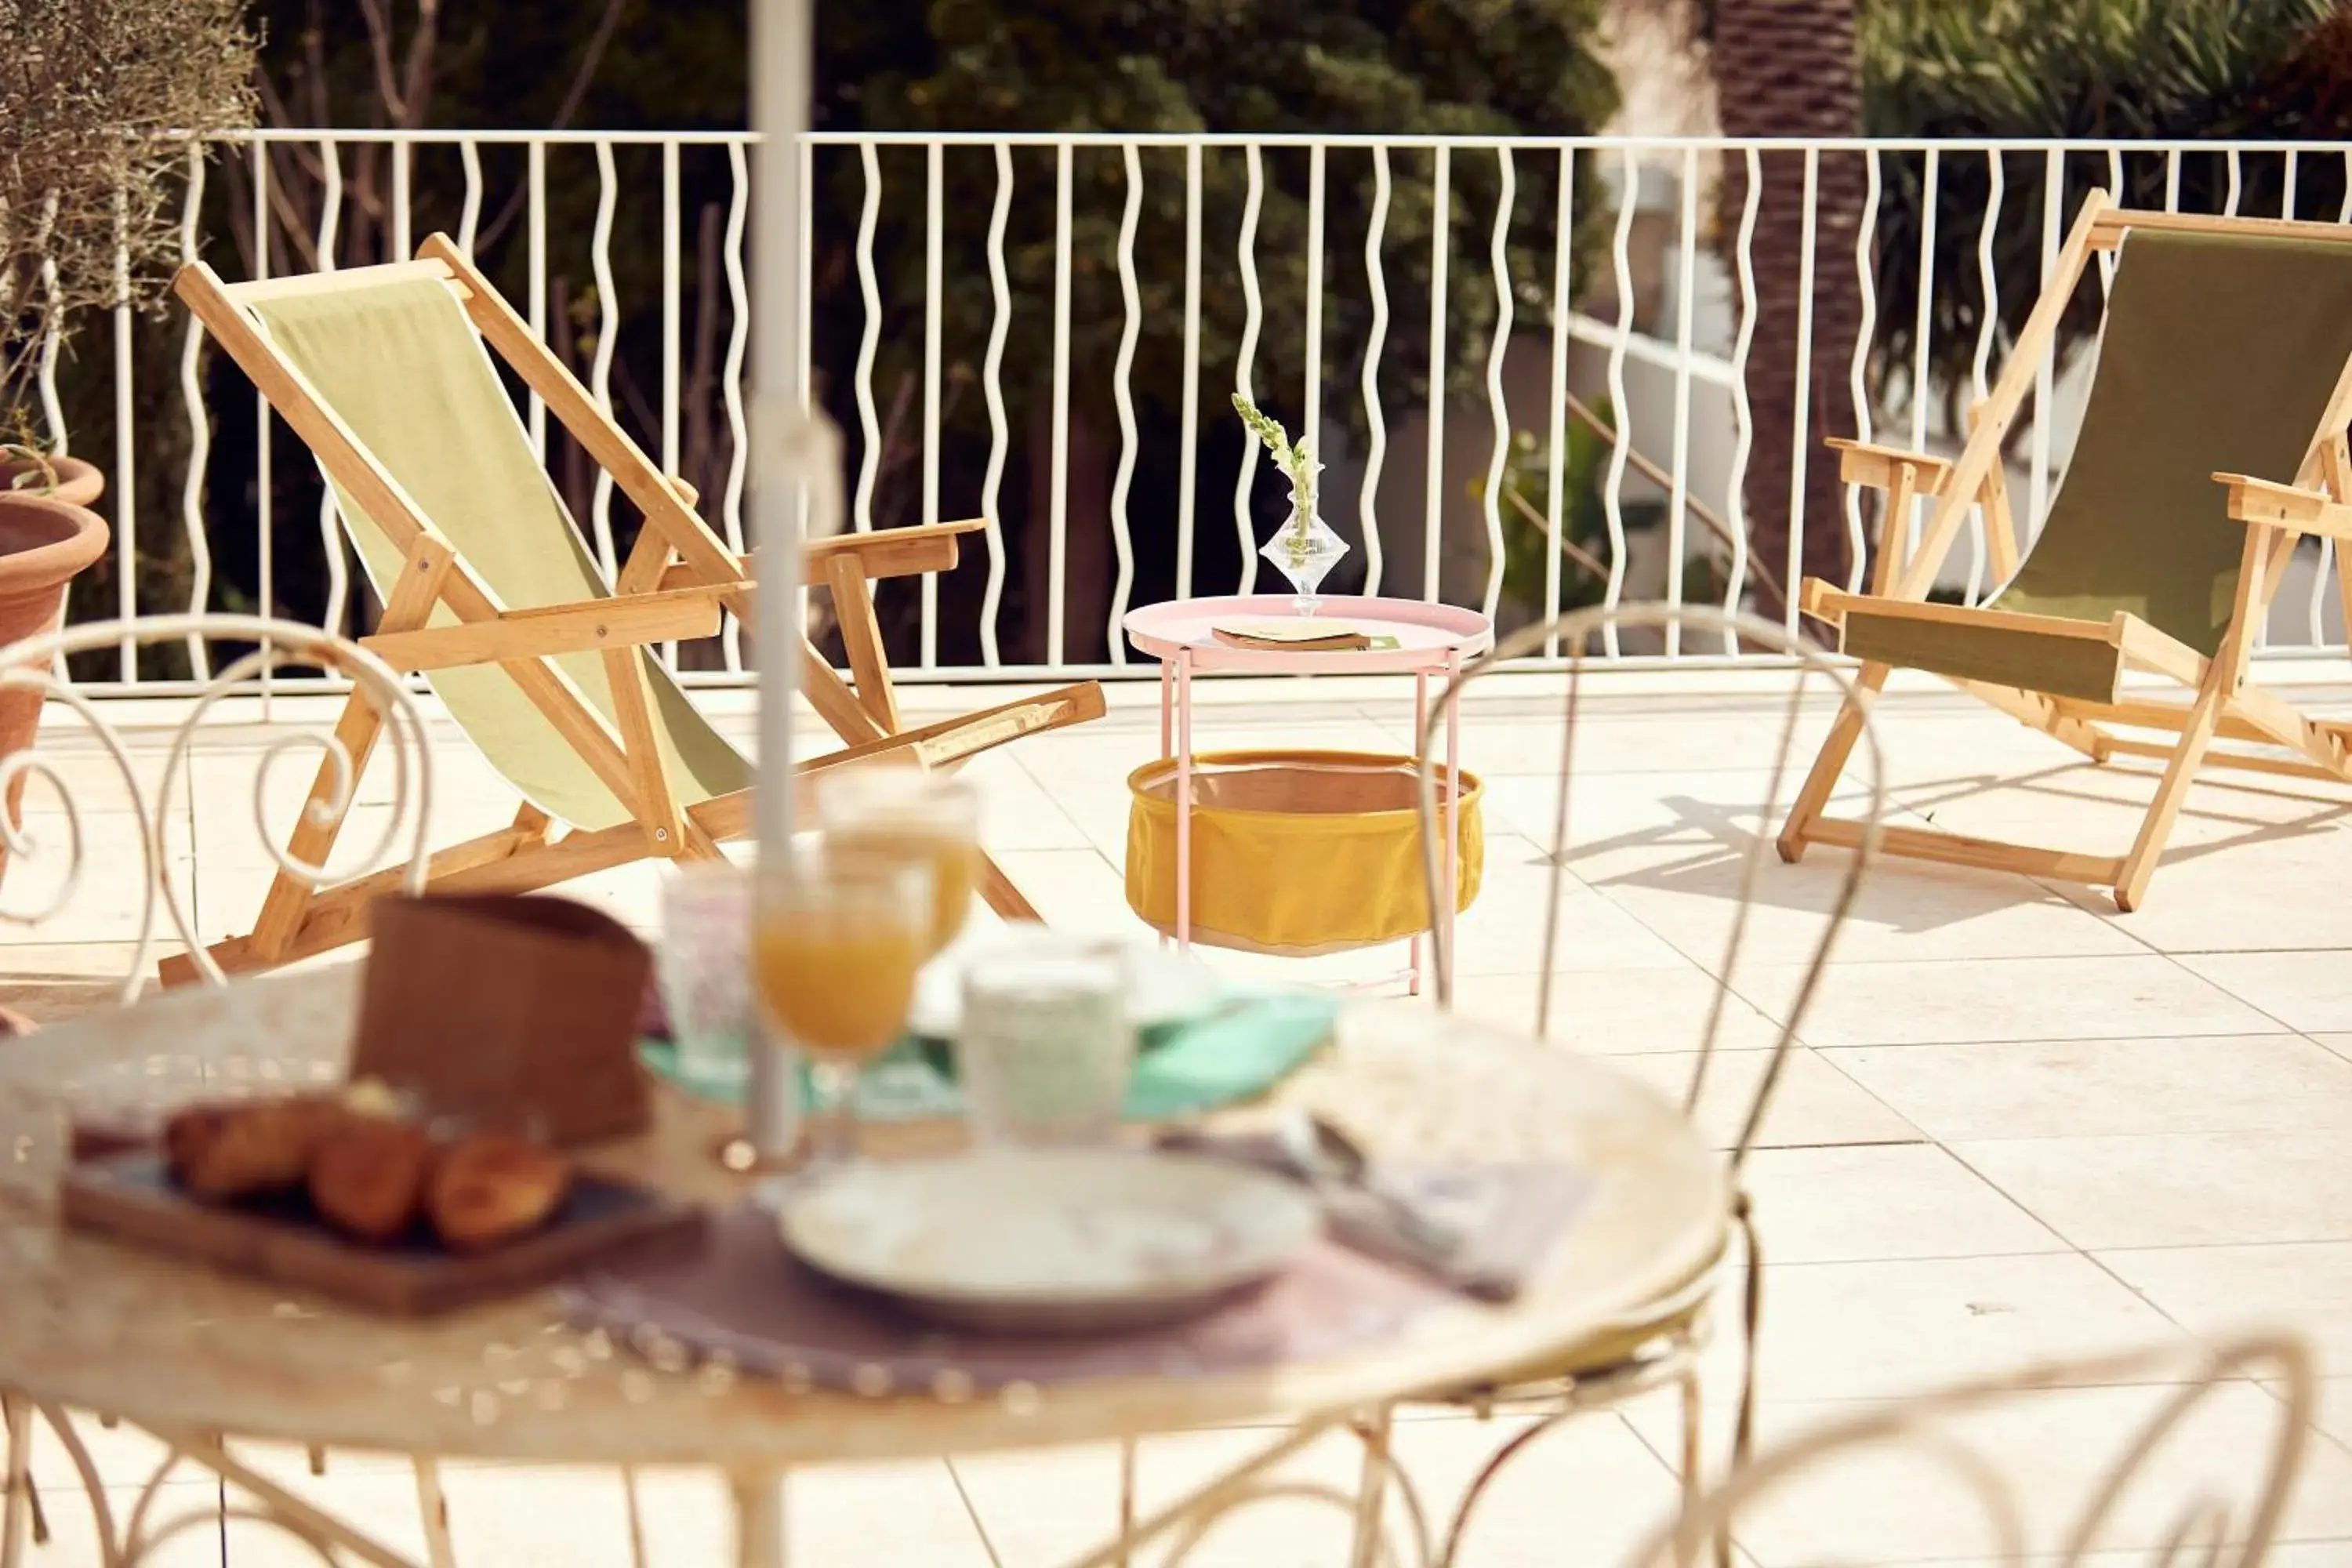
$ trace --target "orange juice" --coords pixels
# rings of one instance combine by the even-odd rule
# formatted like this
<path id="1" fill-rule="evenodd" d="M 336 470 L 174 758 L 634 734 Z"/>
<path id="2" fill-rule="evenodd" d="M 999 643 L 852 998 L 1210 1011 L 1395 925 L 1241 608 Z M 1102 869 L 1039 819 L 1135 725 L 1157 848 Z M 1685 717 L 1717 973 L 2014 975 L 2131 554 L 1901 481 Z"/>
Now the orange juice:
<path id="1" fill-rule="evenodd" d="M 833 831 L 834 840 L 856 848 L 909 861 L 927 861 L 932 868 L 932 913 L 928 956 L 942 950 L 964 926 L 971 900 L 978 848 L 970 834 L 952 829 L 938 830 L 921 822 L 874 820 Z"/>
<path id="2" fill-rule="evenodd" d="M 880 1053 L 901 1034 L 911 1001 L 917 971 L 927 956 L 921 931 L 881 913 L 799 911 L 761 925 L 756 935 L 756 971 L 762 997 L 772 1017 L 810 1055 L 863 1058 Z"/>

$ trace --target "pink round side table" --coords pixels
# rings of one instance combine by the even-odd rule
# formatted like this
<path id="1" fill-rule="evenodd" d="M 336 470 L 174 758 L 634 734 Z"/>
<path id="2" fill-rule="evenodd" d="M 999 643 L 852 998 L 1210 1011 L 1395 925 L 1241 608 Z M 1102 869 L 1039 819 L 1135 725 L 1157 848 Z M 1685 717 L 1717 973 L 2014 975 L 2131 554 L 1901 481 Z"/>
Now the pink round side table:
<path id="1" fill-rule="evenodd" d="M 1397 646 L 1357 650 L 1301 651 L 1234 647 L 1214 637 L 1215 626 L 1244 620 L 1286 620 L 1297 615 L 1291 594 L 1195 598 L 1138 608 L 1123 617 L 1122 628 L 1134 647 L 1161 662 L 1161 753 L 1176 761 L 1176 937 L 1181 949 L 1191 941 L 1192 678 L 1197 672 L 1244 672 L 1265 674 L 1412 674 L 1415 678 L 1414 745 L 1417 751 L 1427 724 L 1430 676 L 1437 673 L 1450 684 L 1465 663 L 1493 647 L 1493 622 L 1481 613 L 1447 605 L 1385 597 L 1335 595 L 1320 599 L 1314 618 L 1341 622 L 1376 640 L 1392 638 Z M 1446 737 L 1445 803 L 1450 808 L 1459 791 L 1459 701 L 1448 697 L 1444 716 Z M 1446 833 L 1444 858 L 1445 895 L 1435 918 L 1452 924 L 1459 873 L 1454 833 Z M 1422 939 L 1412 938 L 1408 988 L 1418 995 L 1422 975 Z"/>

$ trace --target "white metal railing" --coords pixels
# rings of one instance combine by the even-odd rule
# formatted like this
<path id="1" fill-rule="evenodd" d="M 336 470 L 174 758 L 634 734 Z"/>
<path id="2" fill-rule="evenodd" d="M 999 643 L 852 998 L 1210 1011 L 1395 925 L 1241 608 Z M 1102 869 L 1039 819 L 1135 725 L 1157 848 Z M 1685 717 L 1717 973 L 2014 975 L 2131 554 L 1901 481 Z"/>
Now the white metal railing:
<path id="1" fill-rule="evenodd" d="M 1916 447 L 1957 443 L 1949 414 L 1998 375 L 2022 256 L 2048 273 L 2076 192 L 2091 180 L 2124 188 L 2126 202 L 2352 220 L 2352 144 L 1953 142 L 887 133 L 813 135 L 803 151 L 800 392 L 823 394 L 845 427 L 853 527 L 981 515 L 988 524 L 971 571 L 905 588 L 902 664 L 940 679 L 1133 672 L 1117 619 L 1150 597 L 1251 590 L 1264 532 L 1257 458 L 1222 411 L 1225 387 L 1254 393 L 1315 436 L 1327 459 L 1326 518 L 1355 542 L 1340 586 L 1474 603 L 1508 621 L 1549 617 L 1583 596 L 1741 604 L 1797 563 L 1752 559 L 1746 490 L 1756 454 L 1793 436 L 1788 496 L 1800 508 L 1819 471 L 1822 416 Z M 260 276 L 278 264 L 334 265 L 362 231 L 382 254 L 407 254 L 427 226 L 490 247 L 534 331 L 560 338 L 592 392 L 673 472 L 698 458 L 707 511 L 742 547 L 751 137 L 722 133 L 335 132 L 260 132 L 189 156 L 181 250 Z M 111 387 L 71 398 L 84 425 L 110 410 L 115 616 L 241 607 L 349 628 L 366 608 L 324 493 L 312 528 L 289 518 L 284 449 L 256 401 L 232 462 L 200 328 L 174 304 L 160 324 L 123 306 L 80 327 L 78 369 L 106 365 Z M 1776 180 L 1802 182 L 1790 432 L 1759 428 L 1750 371 L 1769 279 L 1758 271 L 1761 199 Z M 2012 459 L 2027 531 L 2038 529 L 2064 467 L 2076 379 L 2053 351 L 2040 366 L 2022 450 Z M 2344 632 L 2325 554 L 2304 560 L 2268 630 L 2273 647 L 2336 645 Z M 1848 306 L 1810 287 L 1851 243 L 1857 338 L 1843 365 L 1813 366 L 1818 322 Z M 181 670 L 127 643 L 104 687 L 172 690 L 205 670 L 199 645 Z M 39 374 L 39 416 L 61 449 L 79 438 L 55 343 Z M 578 521 L 609 572 L 619 552 L 612 484 L 588 482 Z M 739 627 L 684 659 L 692 680 L 746 678 Z M 1860 163 L 1864 194 L 1850 242 L 1829 209 L 1825 172 Z M 1973 603 L 1990 590 L 1980 520 L 1948 584 Z M 1849 492 L 1842 521 L 1858 586 L 1876 503 Z M 1609 647 L 1625 659 L 1737 658 L 1737 644 L 1685 647 Z M 560 485 L 565 466 L 538 397 L 524 396 L 528 429 Z M 1592 447 L 1574 409 L 1605 401 L 1624 439 Z M 150 385 L 174 374 L 181 431 L 163 438 Z M 1972 335 L 1937 306 L 1952 284 L 1972 291 Z M 1521 431 L 1538 470 L 1506 494 Z M 1745 202 L 1715 200 L 1724 172 L 1745 174 Z M 1885 284 L 1900 275 L 1914 297 L 1883 313 Z M 1233 464 L 1229 510 L 1203 466 Z M 1880 329 L 1907 319 L 1903 353 L 1888 353 Z"/>

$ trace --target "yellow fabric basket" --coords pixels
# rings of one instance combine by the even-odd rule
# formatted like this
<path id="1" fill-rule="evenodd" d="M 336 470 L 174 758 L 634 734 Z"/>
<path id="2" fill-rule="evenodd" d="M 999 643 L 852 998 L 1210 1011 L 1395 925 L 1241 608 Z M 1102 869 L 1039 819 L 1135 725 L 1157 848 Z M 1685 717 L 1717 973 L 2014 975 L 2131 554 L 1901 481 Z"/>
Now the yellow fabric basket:
<path id="1" fill-rule="evenodd" d="M 1191 937 L 1196 942 L 1248 951 L 1307 956 L 1392 942 L 1424 931 L 1430 925 L 1419 842 L 1416 762 L 1407 756 L 1320 751 L 1265 750 L 1195 754 L 1192 764 Z M 1164 758 L 1133 771 L 1126 861 L 1127 901 L 1143 920 L 1166 933 L 1175 931 L 1177 762 Z M 1465 769 L 1458 834 L 1458 910 L 1467 909 L 1477 895 L 1484 864 L 1479 782 Z"/>

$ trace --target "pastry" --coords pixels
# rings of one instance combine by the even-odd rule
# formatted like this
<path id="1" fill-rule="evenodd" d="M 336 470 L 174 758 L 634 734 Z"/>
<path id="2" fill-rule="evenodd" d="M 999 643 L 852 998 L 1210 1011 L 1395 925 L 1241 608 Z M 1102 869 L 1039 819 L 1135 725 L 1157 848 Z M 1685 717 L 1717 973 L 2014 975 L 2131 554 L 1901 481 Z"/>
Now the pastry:
<path id="1" fill-rule="evenodd" d="M 371 1078 L 354 1081 L 344 1088 L 341 1095 L 341 1102 L 345 1109 L 359 1114 L 391 1119 L 402 1117 L 409 1109 L 408 1100 L 380 1079 Z"/>
<path id="2" fill-rule="evenodd" d="M 294 1190 L 303 1184 L 316 1149 L 343 1114 L 331 1100 L 311 1097 L 295 1097 L 272 1100 L 198 1105 L 176 1112 L 165 1124 L 163 1140 L 167 1167 L 174 1180 L 193 1195 L 210 1201 L 225 1201 Z"/>
<path id="3" fill-rule="evenodd" d="M 391 1243 L 407 1231 L 417 1216 L 437 1150 L 428 1134 L 415 1125 L 374 1116 L 350 1114 L 317 1148 L 308 1173 L 309 1193 L 314 1207 L 330 1226 L 356 1240 L 374 1244 Z"/>
<path id="4" fill-rule="evenodd" d="M 455 1252 L 484 1251 L 528 1232 L 543 1223 L 561 1203 L 571 1183 L 571 1167 L 563 1158 L 536 1143 L 510 1134 L 483 1131 L 459 1139 L 443 1152 L 433 1172 L 426 1200 L 427 1214 L 436 1234 Z"/>

